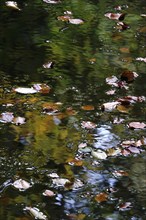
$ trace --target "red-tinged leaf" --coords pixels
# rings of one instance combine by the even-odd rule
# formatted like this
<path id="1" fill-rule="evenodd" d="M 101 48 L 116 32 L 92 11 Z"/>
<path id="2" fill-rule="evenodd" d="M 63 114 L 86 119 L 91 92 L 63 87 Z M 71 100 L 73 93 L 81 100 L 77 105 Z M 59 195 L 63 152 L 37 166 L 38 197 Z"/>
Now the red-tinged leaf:
<path id="1" fill-rule="evenodd" d="M 117 170 L 113 172 L 113 175 L 116 177 L 128 176 L 129 175 L 128 172 L 121 170 Z"/>
<path id="2" fill-rule="evenodd" d="M 120 20 L 120 21 L 124 20 L 126 13 L 106 13 L 105 16 L 106 17 L 112 20 Z"/>
<path id="3" fill-rule="evenodd" d="M 146 62 L 146 58 L 138 57 L 140 58 L 136 58 L 137 61 L 141 61 Z"/>
<path id="4" fill-rule="evenodd" d="M 108 112 L 115 110 L 120 103 L 121 102 L 114 101 L 116 102 L 111 102 L 105 103 L 101 106 L 101 110 L 104 111 L 110 111 Z"/>
<path id="5" fill-rule="evenodd" d="M 104 192 L 103 192 L 101 193 L 100 193 L 95 196 L 95 200 L 99 203 L 104 202 L 108 200 L 108 194 Z"/>
<path id="6" fill-rule="evenodd" d="M 127 156 L 131 154 L 129 150 L 124 149 L 124 150 L 121 151 L 121 153 L 123 156 Z"/>
<path id="7" fill-rule="evenodd" d="M 117 25 L 117 29 L 120 29 L 118 30 L 123 31 L 129 29 L 131 27 L 129 25 L 123 22 L 118 22 Z"/>
<path id="8" fill-rule="evenodd" d="M 95 109 L 94 106 L 90 105 L 85 105 L 81 107 L 81 109 L 86 111 L 90 111 Z"/>
<path id="9" fill-rule="evenodd" d="M 133 80 L 139 75 L 137 73 L 130 71 L 127 70 L 125 71 L 121 74 L 121 79 L 122 81 L 126 81 L 128 83 L 135 81 Z"/>
<path id="10" fill-rule="evenodd" d="M 6 113 L 2 113 L 0 118 L 0 122 L 7 123 L 11 123 L 13 121 L 14 117 L 14 116 L 12 112 L 4 112 Z"/>
<path id="11" fill-rule="evenodd" d="M 131 202 L 127 202 L 120 204 L 118 207 L 118 208 L 120 211 L 124 211 L 132 207 L 131 204 Z"/>
<path id="12" fill-rule="evenodd" d="M 79 24 L 83 24 L 85 22 L 81 19 L 79 19 L 73 18 L 75 19 L 71 18 L 69 19 L 69 23 L 79 25 Z"/>
<path id="13" fill-rule="evenodd" d="M 93 129 L 97 127 L 98 126 L 94 123 L 89 121 L 83 121 L 81 124 L 82 128 L 91 129 Z"/>
<path id="14" fill-rule="evenodd" d="M 127 148 L 129 149 L 128 150 L 132 153 L 139 154 L 141 152 L 137 147 L 131 146 Z"/>
<path id="15" fill-rule="evenodd" d="M 146 126 L 146 124 L 142 122 L 133 122 L 129 123 L 128 127 L 134 129 L 144 129 Z"/>

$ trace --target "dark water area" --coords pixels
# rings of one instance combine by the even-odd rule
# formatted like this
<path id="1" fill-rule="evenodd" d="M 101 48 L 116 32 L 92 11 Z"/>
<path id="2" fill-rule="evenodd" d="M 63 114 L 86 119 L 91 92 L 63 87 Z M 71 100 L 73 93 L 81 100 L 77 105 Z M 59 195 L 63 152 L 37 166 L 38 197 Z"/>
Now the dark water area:
<path id="1" fill-rule="evenodd" d="M 72 220 L 146 220 L 146 106 L 145 101 L 146 87 L 146 0 L 120 1 L 105 0 L 101 1 L 90 0 L 70 1 L 40 0 L 32 1 L 28 0 L 13 2 L 2 0 L 0 6 L 0 149 L 0 220 L 29 220 L 33 219 Z"/>

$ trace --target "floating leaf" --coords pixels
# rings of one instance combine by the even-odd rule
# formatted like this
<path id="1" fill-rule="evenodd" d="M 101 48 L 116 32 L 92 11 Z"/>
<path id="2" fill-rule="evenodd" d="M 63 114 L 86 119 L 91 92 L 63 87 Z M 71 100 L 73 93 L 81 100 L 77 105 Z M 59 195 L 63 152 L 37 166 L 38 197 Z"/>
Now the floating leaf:
<path id="1" fill-rule="evenodd" d="M 101 107 L 102 111 L 111 111 L 115 110 L 120 103 L 121 102 L 116 101 L 112 102 L 104 103 Z"/>
<path id="2" fill-rule="evenodd" d="M 94 151 L 92 149 L 91 154 L 92 156 L 98 159 L 106 159 L 107 158 L 107 154 L 103 151 L 99 149 L 100 150 Z"/>
<path id="3" fill-rule="evenodd" d="M 142 129 L 146 127 L 146 124 L 142 122 L 133 122 L 129 123 L 128 127 L 134 129 Z"/>
<path id="4" fill-rule="evenodd" d="M 18 7 L 17 2 L 13 1 L 7 1 L 5 2 L 7 7 L 10 7 L 17 10 L 22 10 Z"/>
<path id="5" fill-rule="evenodd" d="M 101 193 L 100 193 L 95 196 L 95 200 L 100 203 L 100 202 L 104 202 L 107 201 L 108 197 L 108 194 L 107 194 L 103 192 Z"/>
<path id="6" fill-rule="evenodd" d="M 51 197 L 55 196 L 55 193 L 53 191 L 49 190 L 45 190 L 43 193 L 44 196 Z"/>
<path id="7" fill-rule="evenodd" d="M 79 24 L 83 24 L 85 22 L 81 19 L 71 18 L 69 19 L 69 23 L 78 25 Z"/>
<path id="8" fill-rule="evenodd" d="M 20 191 L 25 190 L 31 187 L 30 183 L 22 179 L 18 179 L 20 180 L 16 180 L 12 185 L 16 188 L 20 190 Z"/>
<path id="9" fill-rule="evenodd" d="M 82 127 L 88 129 L 93 129 L 97 127 L 98 126 L 94 123 L 89 121 L 83 121 L 81 124 Z"/>
<path id="10" fill-rule="evenodd" d="M 38 208 L 34 207 L 25 207 L 25 210 L 28 210 L 36 219 L 47 220 L 47 216 L 45 215 L 41 212 L 40 211 Z"/>

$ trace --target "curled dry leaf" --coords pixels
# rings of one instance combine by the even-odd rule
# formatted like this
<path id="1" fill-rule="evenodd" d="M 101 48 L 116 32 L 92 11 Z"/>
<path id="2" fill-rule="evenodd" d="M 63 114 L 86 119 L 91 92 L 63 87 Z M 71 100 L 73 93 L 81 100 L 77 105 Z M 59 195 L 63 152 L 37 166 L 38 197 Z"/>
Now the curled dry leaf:
<path id="1" fill-rule="evenodd" d="M 65 21 L 66 22 L 67 21 L 68 22 L 70 18 L 70 15 L 65 15 L 61 16 L 58 16 L 57 19 L 61 21 Z"/>
<path id="2" fill-rule="evenodd" d="M 107 154 L 103 151 L 99 149 L 100 150 L 94 151 L 92 149 L 91 154 L 92 156 L 98 159 L 106 159 L 107 158 Z"/>
<path id="3" fill-rule="evenodd" d="M 105 103 L 101 106 L 101 110 L 104 111 L 110 111 L 108 112 L 115 110 L 120 103 L 121 102 L 116 101 L 112 102 Z"/>
<path id="4" fill-rule="evenodd" d="M 44 196 L 51 197 L 55 196 L 55 193 L 53 191 L 49 190 L 45 190 L 43 193 Z"/>
<path id="5" fill-rule="evenodd" d="M 89 121 L 83 121 L 81 124 L 82 128 L 91 129 L 93 129 L 97 127 L 98 126 L 94 123 Z"/>
<path id="6" fill-rule="evenodd" d="M 31 187 L 31 184 L 28 182 L 22 179 L 18 179 L 20 180 L 17 180 L 12 184 L 13 186 L 21 191 L 23 191 Z"/>
<path id="7" fill-rule="evenodd" d="M 134 129 L 144 129 L 146 126 L 146 124 L 142 122 L 133 122 L 129 123 L 128 127 Z"/>
<path id="8" fill-rule="evenodd" d="M 5 3 L 7 7 L 11 7 L 12 8 L 20 11 L 21 10 L 18 6 L 17 2 L 13 1 L 6 1 Z"/>
<path id="9" fill-rule="evenodd" d="M 34 207 L 25 207 L 25 209 L 23 209 L 29 211 L 32 216 L 36 218 L 35 219 L 47 220 L 47 216 L 45 215 L 41 212 L 40 211 L 38 208 Z"/>
<path id="10" fill-rule="evenodd" d="M 103 192 L 101 193 L 100 193 L 95 196 L 95 200 L 100 203 L 100 202 L 104 202 L 107 201 L 108 197 L 108 194 L 104 192 Z"/>

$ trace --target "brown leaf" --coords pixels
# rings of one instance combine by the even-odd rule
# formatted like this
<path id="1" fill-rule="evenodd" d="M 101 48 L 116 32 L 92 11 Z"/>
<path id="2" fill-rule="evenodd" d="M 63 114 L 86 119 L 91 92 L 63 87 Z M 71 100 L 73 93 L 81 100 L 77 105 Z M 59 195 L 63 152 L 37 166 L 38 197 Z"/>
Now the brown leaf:
<path id="1" fill-rule="evenodd" d="M 48 85 L 44 84 L 34 84 L 33 87 L 34 89 L 43 94 L 48 94 L 49 93 L 51 89 Z"/>
<path id="2" fill-rule="evenodd" d="M 128 176 L 129 175 L 128 172 L 127 172 L 123 170 L 117 170 L 113 172 L 113 175 L 116 177 Z"/>
<path id="3" fill-rule="evenodd" d="M 121 79 L 122 81 L 126 81 L 128 83 L 135 81 L 134 80 L 138 75 L 134 72 L 128 70 L 124 71 L 121 75 Z"/>
<path id="4" fill-rule="evenodd" d="M 62 16 L 58 16 L 57 19 L 61 21 L 69 21 L 70 17 L 69 15 L 64 15 Z"/>
<path id="5" fill-rule="evenodd" d="M 108 197 L 108 194 L 104 193 L 106 192 L 101 192 L 103 193 L 100 193 L 95 196 L 95 200 L 100 203 L 101 202 L 107 201 Z"/>
<path id="6" fill-rule="evenodd" d="M 123 47 L 119 49 L 121 51 L 119 52 L 125 53 L 129 53 L 130 52 L 129 48 L 125 47 Z"/>
<path id="7" fill-rule="evenodd" d="M 82 106 L 81 109 L 87 111 L 94 110 L 95 109 L 94 106 L 90 105 L 84 105 L 86 106 Z"/>
<path id="8" fill-rule="evenodd" d="M 82 166 L 83 165 L 83 161 L 75 158 L 69 158 L 69 160 L 68 158 L 66 162 L 71 165 L 78 166 Z"/>
<path id="9" fill-rule="evenodd" d="M 129 128 L 136 129 L 142 129 L 146 127 L 146 124 L 142 122 L 131 122 L 130 124 L 129 122 L 129 126 L 128 124 Z"/>
<path id="10" fill-rule="evenodd" d="M 117 110 L 123 113 L 129 113 L 129 111 L 130 111 L 132 107 L 131 106 L 119 105 L 117 106 Z"/>

